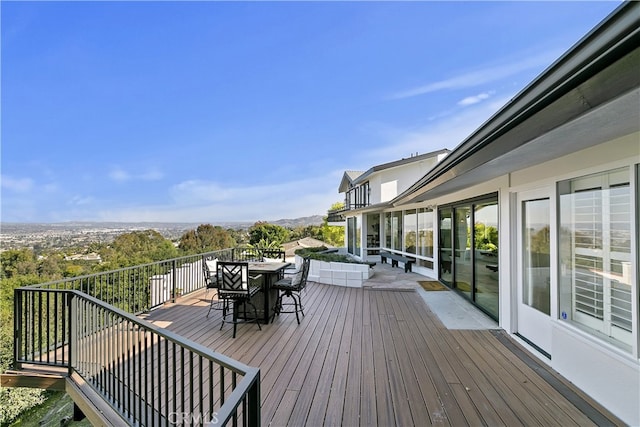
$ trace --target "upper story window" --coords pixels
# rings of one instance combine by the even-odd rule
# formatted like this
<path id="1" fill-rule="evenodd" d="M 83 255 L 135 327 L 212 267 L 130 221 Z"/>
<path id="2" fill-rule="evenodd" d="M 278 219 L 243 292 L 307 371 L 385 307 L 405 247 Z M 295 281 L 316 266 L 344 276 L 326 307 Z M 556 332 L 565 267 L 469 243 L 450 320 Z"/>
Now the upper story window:
<path id="1" fill-rule="evenodd" d="M 356 209 L 364 207 L 369 206 L 370 202 L 370 189 L 368 181 L 360 185 L 352 187 L 346 194 L 345 208 L 350 209 Z"/>

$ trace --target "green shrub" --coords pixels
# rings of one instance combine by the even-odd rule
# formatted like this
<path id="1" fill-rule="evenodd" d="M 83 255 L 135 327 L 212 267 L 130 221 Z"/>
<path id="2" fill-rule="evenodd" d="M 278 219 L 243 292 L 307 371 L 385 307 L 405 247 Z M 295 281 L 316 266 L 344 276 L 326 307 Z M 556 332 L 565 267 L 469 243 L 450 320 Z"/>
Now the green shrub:
<path id="1" fill-rule="evenodd" d="M 44 391 L 45 390 L 28 388 L 4 388 L 0 388 L 0 425 L 7 425 L 14 420 L 25 411 L 43 403 L 46 398 Z"/>
<path id="2" fill-rule="evenodd" d="M 321 247 L 313 247 L 297 249 L 294 254 L 301 256 L 302 257 L 306 257 L 310 255 L 315 253 L 324 251 L 328 249 L 328 248 L 324 246 L 319 246 Z"/>
<path id="3" fill-rule="evenodd" d="M 328 262 L 340 262 L 345 263 L 366 264 L 351 257 L 352 256 L 336 253 L 320 253 L 328 249 L 326 247 L 322 246 L 320 247 L 303 248 L 295 251 L 295 254 L 303 257 L 307 257 L 314 260 L 318 260 Z"/>

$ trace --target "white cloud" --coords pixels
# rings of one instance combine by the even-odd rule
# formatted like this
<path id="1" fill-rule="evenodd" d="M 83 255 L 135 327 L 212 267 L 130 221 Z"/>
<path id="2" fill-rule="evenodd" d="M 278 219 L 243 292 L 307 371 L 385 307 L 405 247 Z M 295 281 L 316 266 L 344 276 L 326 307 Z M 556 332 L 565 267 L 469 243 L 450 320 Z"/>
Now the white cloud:
<path id="1" fill-rule="evenodd" d="M 550 64 L 555 57 L 555 52 L 546 52 L 536 55 L 532 55 L 525 58 L 519 58 L 511 62 L 494 65 L 490 65 L 483 68 L 468 72 L 443 80 L 434 82 L 397 92 L 389 96 L 389 99 L 404 99 L 438 91 L 470 88 L 489 83 L 498 81 L 503 79 L 531 69 L 539 69 Z"/>
<path id="2" fill-rule="evenodd" d="M 8 190 L 20 193 L 29 192 L 34 186 L 34 181 L 30 178 L 15 178 L 5 175 L 0 176 L 0 181 L 2 188 Z"/>
<path id="3" fill-rule="evenodd" d="M 108 175 L 111 180 L 118 182 L 125 182 L 131 179 L 131 177 L 128 173 L 123 170 L 119 168 L 115 168 L 110 171 Z"/>
<path id="4" fill-rule="evenodd" d="M 140 175 L 139 176 L 140 179 L 146 181 L 156 181 L 161 180 L 164 176 L 164 175 L 161 171 L 154 169 L 152 169 L 145 172 Z"/>
<path id="5" fill-rule="evenodd" d="M 98 221 L 119 221 L 130 222 L 151 221 L 211 223 L 223 222 L 271 220 L 317 215 L 324 215 L 333 203 L 341 200 L 343 196 L 336 192 L 342 171 L 331 172 L 331 176 L 324 175 L 291 182 L 279 182 L 272 185 L 240 186 L 228 186 L 216 182 L 197 180 L 184 181 L 173 186 L 168 190 L 171 200 L 166 204 L 112 208 L 101 210 L 91 215 Z"/>
<path id="6" fill-rule="evenodd" d="M 417 153 L 421 154 L 446 148 L 452 150 L 461 143 L 476 130 L 497 111 L 509 101 L 510 95 L 502 98 L 496 98 L 491 102 L 478 104 L 445 117 L 440 117 L 436 120 L 429 120 L 428 124 L 417 128 L 405 129 L 389 127 L 379 127 L 379 137 L 387 143 L 368 150 L 366 159 L 370 166 L 408 157 L 412 154 Z"/>
<path id="7" fill-rule="evenodd" d="M 93 203 L 95 198 L 91 197 L 75 195 L 68 202 L 69 205 L 76 206 L 80 206 L 89 205 Z"/>
<path id="8" fill-rule="evenodd" d="M 467 97 L 458 102 L 458 105 L 463 106 L 467 106 L 479 103 L 480 102 L 489 98 L 494 92 L 492 91 L 490 92 L 486 92 L 482 93 L 472 96 Z"/>
<path id="9" fill-rule="evenodd" d="M 163 173 L 156 169 L 150 169 L 138 174 L 134 174 L 126 171 L 120 167 L 114 167 L 109 173 L 108 175 L 111 180 L 122 183 L 134 180 L 151 181 L 155 181 L 159 180 L 163 178 Z"/>

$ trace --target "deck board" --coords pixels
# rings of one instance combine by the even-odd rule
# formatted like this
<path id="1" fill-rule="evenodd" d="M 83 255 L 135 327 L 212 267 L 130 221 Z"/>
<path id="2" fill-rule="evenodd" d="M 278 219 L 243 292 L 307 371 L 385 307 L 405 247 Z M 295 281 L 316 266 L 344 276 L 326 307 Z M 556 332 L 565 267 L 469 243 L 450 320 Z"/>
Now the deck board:
<path id="1" fill-rule="evenodd" d="M 254 323 L 239 325 L 236 338 L 231 338 L 233 325 L 226 325 L 220 331 L 221 311 L 214 311 L 206 318 L 211 293 L 198 292 L 156 310 L 147 316 L 148 320 L 244 363 L 261 369 L 262 424 L 275 426 L 328 425 L 340 426 L 509 425 L 595 425 L 590 419 L 487 330 L 447 330 L 415 291 L 340 287 L 310 283 L 303 295 L 305 314 L 298 326 L 294 314 L 282 314 L 260 331 Z M 607 413 L 613 424 L 620 422 Z"/>

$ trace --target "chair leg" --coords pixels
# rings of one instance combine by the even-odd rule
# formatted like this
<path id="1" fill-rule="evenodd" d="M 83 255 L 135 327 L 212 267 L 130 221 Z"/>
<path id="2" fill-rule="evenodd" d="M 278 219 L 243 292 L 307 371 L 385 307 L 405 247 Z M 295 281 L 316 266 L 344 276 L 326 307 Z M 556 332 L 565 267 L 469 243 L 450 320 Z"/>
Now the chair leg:
<path id="1" fill-rule="evenodd" d="M 296 295 L 291 294 L 291 298 L 293 299 L 294 303 L 294 309 L 296 317 L 297 323 L 300 324 L 300 321 L 298 313 L 298 302 L 295 296 Z"/>
<path id="2" fill-rule="evenodd" d="M 212 310 L 214 302 L 213 303 L 213 299 L 215 295 L 213 296 L 212 297 L 210 303 L 208 312 L 206 317 L 208 318 L 211 310 Z M 208 290 L 207 288 L 207 292 L 208 294 Z"/>
<path id="3" fill-rule="evenodd" d="M 225 310 L 223 310 L 222 322 L 221 323 L 220 329 L 221 331 L 225 323 L 226 317 L 227 314 Z"/>
<path id="4" fill-rule="evenodd" d="M 237 311 L 235 308 L 233 311 L 233 334 L 232 338 L 234 338 L 236 337 L 237 321 Z M 246 307 L 245 309 L 245 314 L 246 312 Z"/>
<path id="5" fill-rule="evenodd" d="M 274 315 L 272 318 L 271 322 L 272 324 L 275 320 L 275 315 L 277 315 L 279 316 L 281 311 L 282 305 L 282 295 L 278 290 L 278 296 L 275 303 L 274 308 Z"/>
<path id="6" fill-rule="evenodd" d="M 257 312 L 257 310 L 256 306 L 252 303 L 251 304 L 254 309 L 254 318 L 258 326 L 260 331 L 261 331 L 261 327 Z M 246 319 L 246 316 L 245 317 Z"/>
<path id="7" fill-rule="evenodd" d="M 299 294 L 295 295 L 292 296 L 295 298 L 297 298 L 299 310 L 302 314 L 304 317 L 304 308 L 302 304 L 301 295 Z"/>

